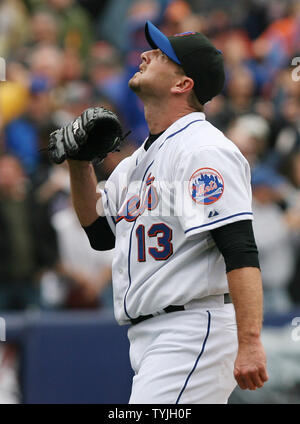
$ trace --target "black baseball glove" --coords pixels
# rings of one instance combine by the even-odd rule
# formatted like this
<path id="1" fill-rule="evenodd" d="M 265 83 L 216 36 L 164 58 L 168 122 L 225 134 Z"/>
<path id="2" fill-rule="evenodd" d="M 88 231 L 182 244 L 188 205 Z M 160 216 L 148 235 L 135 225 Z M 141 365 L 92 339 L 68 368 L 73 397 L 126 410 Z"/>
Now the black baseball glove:
<path id="1" fill-rule="evenodd" d="M 106 157 L 108 153 L 118 150 L 121 142 L 124 139 L 122 127 L 118 118 L 114 113 L 102 107 L 93 107 L 85 110 L 82 114 L 69 124 L 51 133 L 48 148 L 48 155 L 50 160 L 58 165 L 67 159 L 90 161 L 96 159 L 100 162 Z"/>

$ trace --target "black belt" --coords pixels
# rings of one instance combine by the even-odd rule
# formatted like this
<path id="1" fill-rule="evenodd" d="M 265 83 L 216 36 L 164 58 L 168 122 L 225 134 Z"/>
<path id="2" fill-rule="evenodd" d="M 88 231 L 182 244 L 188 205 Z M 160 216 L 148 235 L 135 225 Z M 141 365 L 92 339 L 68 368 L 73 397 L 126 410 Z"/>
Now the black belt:
<path id="1" fill-rule="evenodd" d="M 171 305 L 167 307 L 162 310 L 166 313 L 169 313 L 179 311 L 185 310 L 185 309 L 184 305 Z M 157 315 L 150 314 L 148 315 L 143 315 L 136 318 L 133 318 L 130 320 L 132 325 L 135 325 L 139 323 L 148 319 L 152 318 Z M 224 294 L 224 304 L 232 303 L 229 293 L 225 293 L 227 294 Z"/>

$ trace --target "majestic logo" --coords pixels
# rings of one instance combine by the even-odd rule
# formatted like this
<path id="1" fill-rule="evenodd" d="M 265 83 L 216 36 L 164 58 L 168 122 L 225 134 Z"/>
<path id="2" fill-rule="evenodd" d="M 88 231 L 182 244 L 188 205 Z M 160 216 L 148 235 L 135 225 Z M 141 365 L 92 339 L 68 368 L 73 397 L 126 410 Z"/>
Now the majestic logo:
<path id="1" fill-rule="evenodd" d="M 219 215 L 219 213 L 215 210 L 211 211 L 210 210 L 208 217 L 209 218 L 211 218 Z"/>
<path id="2" fill-rule="evenodd" d="M 190 194 L 192 198 L 197 204 L 208 205 L 212 204 L 220 199 L 224 191 L 224 180 L 219 172 L 211 168 L 201 168 L 194 172 L 189 181 L 188 189 Z"/>
<path id="3" fill-rule="evenodd" d="M 155 209 L 157 207 L 159 200 L 158 196 L 157 191 L 153 184 L 155 177 L 150 173 L 146 180 L 146 184 L 143 189 L 143 193 L 142 196 L 138 195 L 134 195 L 127 200 L 124 206 L 121 211 L 117 216 L 116 221 L 117 223 L 123 219 L 129 222 L 135 221 L 139 216 L 143 214 L 146 209 L 150 211 Z"/>

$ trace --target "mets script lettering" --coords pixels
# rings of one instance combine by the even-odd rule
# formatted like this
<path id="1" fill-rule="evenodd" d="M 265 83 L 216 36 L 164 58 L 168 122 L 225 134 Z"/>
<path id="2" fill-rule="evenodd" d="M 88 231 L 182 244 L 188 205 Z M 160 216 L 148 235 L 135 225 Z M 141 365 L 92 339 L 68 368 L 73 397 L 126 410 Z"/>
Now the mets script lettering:
<path id="1" fill-rule="evenodd" d="M 151 176 L 151 172 L 147 178 L 145 187 L 144 187 L 142 196 L 136 194 L 131 197 L 127 200 L 125 205 L 120 213 L 117 217 L 116 222 L 118 222 L 124 219 L 128 222 L 135 221 L 139 216 L 143 214 L 146 209 L 150 211 L 156 208 L 159 200 L 157 191 L 153 184 L 155 177 Z"/>

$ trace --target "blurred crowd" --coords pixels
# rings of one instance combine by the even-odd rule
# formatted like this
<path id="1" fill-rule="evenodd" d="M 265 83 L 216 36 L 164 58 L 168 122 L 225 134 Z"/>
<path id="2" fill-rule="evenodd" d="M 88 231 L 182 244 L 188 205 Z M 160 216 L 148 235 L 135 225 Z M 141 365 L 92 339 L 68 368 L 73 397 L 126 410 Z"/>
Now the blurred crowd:
<path id="1" fill-rule="evenodd" d="M 265 296 L 265 313 L 285 312 L 300 304 L 300 70 L 300 2 L 291 0 L 140 0 L 0 0 L 0 56 L 6 60 L 5 81 L 0 81 L 0 310 L 21 310 L 33 308 L 97 308 L 111 305 L 111 264 L 113 252 L 93 252 L 71 206 L 67 166 L 51 166 L 45 153 L 50 133 L 70 121 L 88 107 L 100 104 L 116 112 L 130 135 L 120 152 L 109 155 L 102 165 L 94 167 L 99 181 L 107 178 L 117 164 L 143 142 L 148 133 L 141 102 L 129 89 L 127 83 L 139 65 L 141 52 L 149 48 L 144 37 L 144 21 L 149 19 L 167 35 L 192 30 L 205 33 L 223 53 L 226 66 L 226 82 L 223 93 L 205 106 L 206 118 L 234 141 L 250 163 L 252 173 L 254 230 L 259 250 Z"/>

